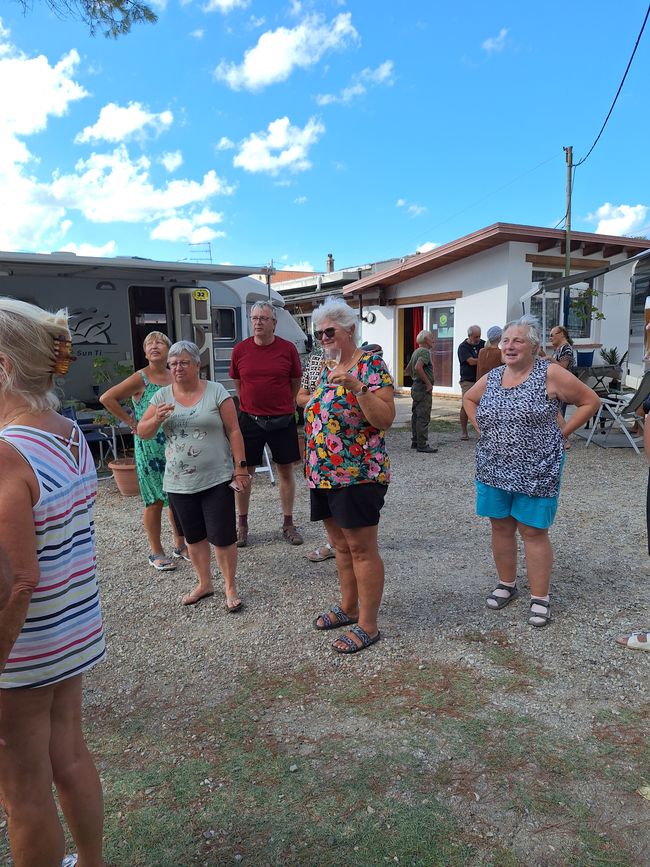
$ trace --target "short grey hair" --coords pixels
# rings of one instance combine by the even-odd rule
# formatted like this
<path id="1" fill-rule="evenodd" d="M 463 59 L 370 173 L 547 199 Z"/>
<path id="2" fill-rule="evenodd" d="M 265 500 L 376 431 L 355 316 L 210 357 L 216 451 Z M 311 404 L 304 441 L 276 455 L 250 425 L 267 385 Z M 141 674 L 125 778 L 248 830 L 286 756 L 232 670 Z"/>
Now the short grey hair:
<path id="1" fill-rule="evenodd" d="M 423 345 L 426 340 L 434 337 L 433 333 L 429 330 L 422 330 L 416 335 L 415 341 L 417 345 Z"/>
<path id="2" fill-rule="evenodd" d="M 541 344 L 541 326 L 539 320 L 534 316 L 529 313 L 517 319 L 509 321 L 503 329 L 503 335 L 511 328 L 518 327 L 526 329 L 526 337 L 532 345 L 538 348 Z"/>
<path id="3" fill-rule="evenodd" d="M 174 343 L 170 348 L 168 354 L 168 362 L 173 358 L 184 354 L 188 354 L 193 362 L 200 365 L 200 352 L 198 347 L 194 342 L 186 340 L 181 340 Z"/>
<path id="4" fill-rule="evenodd" d="M 476 330 L 480 333 L 481 333 L 481 329 L 479 325 L 472 325 L 468 327 L 467 332 L 467 336 L 471 336 L 473 331 Z"/>
<path id="5" fill-rule="evenodd" d="M 357 312 L 341 299 L 330 298 L 317 307 L 312 314 L 312 324 L 315 329 L 318 329 L 321 323 L 326 320 L 334 322 L 352 334 L 356 331 L 358 320 Z"/>
<path id="6" fill-rule="evenodd" d="M 251 318 L 256 309 L 259 310 L 269 310 L 274 321 L 277 321 L 277 312 L 274 306 L 271 302 L 262 300 L 254 303 L 251 308 L 250 314 Z"/>

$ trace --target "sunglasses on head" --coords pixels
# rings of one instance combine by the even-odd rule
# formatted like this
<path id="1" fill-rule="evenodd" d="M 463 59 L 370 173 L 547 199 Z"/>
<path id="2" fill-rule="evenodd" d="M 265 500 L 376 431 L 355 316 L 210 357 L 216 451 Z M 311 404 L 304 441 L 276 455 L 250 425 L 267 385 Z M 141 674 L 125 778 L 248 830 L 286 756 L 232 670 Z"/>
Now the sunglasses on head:
<path id="1" fill-rule="evenodd" d="M 324 335 L 329 339 L 333 339 L 336 333 L 336 327 L 329 327 L 322 330 L 314 330 L 314 335 L 315 339 L 320 341 Z"/>

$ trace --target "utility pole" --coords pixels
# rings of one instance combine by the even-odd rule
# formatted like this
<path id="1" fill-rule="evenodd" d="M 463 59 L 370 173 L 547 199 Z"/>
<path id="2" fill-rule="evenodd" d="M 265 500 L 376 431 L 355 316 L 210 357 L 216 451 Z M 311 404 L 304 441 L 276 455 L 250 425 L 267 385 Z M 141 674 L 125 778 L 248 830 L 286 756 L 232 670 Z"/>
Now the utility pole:
<path id="1" fill-rule="evenodd" d="M 565 153 L 567 169 L 566 202 L 565 237 L 565 261 L 564 276 L 569 278 L 571 267 L 571 211 L 572 189 L 572 170 L 573 166 L 572 157 L 572 146 L 562 147 Z M 562 287 L 560 294 L 560 300 L 559 319 L 562 324 L 566 326 L 565 305 L 565 293 L 570 291 L 570 287 Z"/>

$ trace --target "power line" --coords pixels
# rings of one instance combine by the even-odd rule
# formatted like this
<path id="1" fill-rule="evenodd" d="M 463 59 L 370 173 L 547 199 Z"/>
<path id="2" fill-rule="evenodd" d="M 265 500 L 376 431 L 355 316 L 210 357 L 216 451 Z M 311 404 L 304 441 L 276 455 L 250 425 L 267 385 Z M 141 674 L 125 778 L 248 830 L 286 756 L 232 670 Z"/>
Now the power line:
<path id="1" fill-rule="evenodd" d="M 574 169 L 581 165 L 587 160 L 600 138 L 606 126 L 615 106 L 625 81 L 633 60 L 639 44 L 650 13 L 650 4 L 646 12 L 645 17 L 629 60 L 626 69 L 615 96 L 607 115 L 597 136 L 587 154 L 578 162 L 574 164 Z"/>

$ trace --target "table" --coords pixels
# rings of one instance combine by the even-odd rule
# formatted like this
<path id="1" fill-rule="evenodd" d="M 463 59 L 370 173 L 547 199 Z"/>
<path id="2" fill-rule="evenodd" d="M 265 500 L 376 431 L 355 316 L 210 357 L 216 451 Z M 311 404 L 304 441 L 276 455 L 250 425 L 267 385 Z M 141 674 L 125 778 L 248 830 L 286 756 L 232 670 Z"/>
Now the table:
<path id="1" fill-rule="evenodd" d="M 621 367 L 614 365 L 600 365 L 602 366 L 582 367 L 576 367 L 575 372 L 576 376 L 586 384 L 589 379 L 594 378 L 596 381 L 596 387 L 600 386 L 605 391 L 609 391 L 604 381 L 606 378 L 613 379 L 620 381 L 623 375 Z"/>

